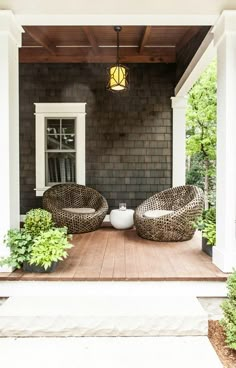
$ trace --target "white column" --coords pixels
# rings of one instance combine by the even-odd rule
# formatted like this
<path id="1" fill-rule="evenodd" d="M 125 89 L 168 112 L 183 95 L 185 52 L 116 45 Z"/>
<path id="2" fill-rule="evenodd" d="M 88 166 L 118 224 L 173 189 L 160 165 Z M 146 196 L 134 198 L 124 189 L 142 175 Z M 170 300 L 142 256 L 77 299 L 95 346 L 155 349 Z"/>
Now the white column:
<path id="1" fill-rule="evenodd" d="M 213 248 L 213 263 L 219 267 L 223 272 L 230 272 L 236 265 L 236 169 L 236 11 L 224 11 L 214 29 L 214 41 L 217 48 L 217 71 L 218 75 L 217 100 L 217 198 L 216 202 L 217 216 L 217 232 L 216 247 Z"/>
<path id="2" fill-rule="evenodd" d="M 15 19 L 11 11 L 3 10 L 0 13 L 0 123 L 0 129 L 1 133 L 0 138 L 0 206 L 1 210 L 0 229 L 0 257 L 4 255 L 8 254 L 8 250 L 3 243 L 3 238 L 9 228 L 18 228 L 19 226 L 19 135 L 19 98 L 18 69 L 19 65 L 18 58 L 18 49 L 21 45 L 21 34 L 23 30 L 15 21 Z M 9 269 L 3 267 L 0 271 L 5 271 Z"/>
<path id="3" fill-rule="evenodd" d="M 186 97 L 182 96 L 171 97 L 173 111 L 172 116 L 173 127 L 172 132 L 172 185 L 173 187 L 181 185 L 185 185 L 185 163 L 186 157 L 185 153 L 186 139 L 186 126 L 185 122 L 186 120 L 185 116 L 186 112 L 187 101 Z"/>

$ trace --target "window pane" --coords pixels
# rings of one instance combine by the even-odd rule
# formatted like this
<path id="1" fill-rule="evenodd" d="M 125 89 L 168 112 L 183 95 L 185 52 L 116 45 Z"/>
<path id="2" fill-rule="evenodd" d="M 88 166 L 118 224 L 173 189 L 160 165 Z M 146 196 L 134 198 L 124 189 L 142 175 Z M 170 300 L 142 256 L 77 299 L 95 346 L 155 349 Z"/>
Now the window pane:
<path id="1" fill-rule="evenodd" d="M 75 132 L 75 120 L 73 119 L 62 119 L 62 134 L 74 134 Z"/>
<path id="2" fill-rule="evenodd" d="M 71 134 L 72 135 L 62 135 L 62 148 L 63 150 L 70 149 L 68 150 L 75 149 L 75 135 Z"/>
<path id="3" fill-rule="evenodd" d="M 60 149 L 60 136 L 59 134 L 55 134 L 53 135 L 48 135 L 47 138 L 47 148 L 48 150 L 55 149 L 53 150 L 57 149 Z"/>
<path id="4" fill-rule="evenodd" d="M 47 119 L 47 134 L 60 134 L 60 119 Z"/>
<path id="5" fill-rule="evenodd" d="M 75 160 L 76 155 L 75 152 L 69 153 L 61 153 L 57 152 L 59 153 L 48 153 L 46 154 L 47 164 L 47 181 L 46 185 L 49 185 L 51 183 L 67 183 L 65 182 L 75 183 L 76 181 Z"/>

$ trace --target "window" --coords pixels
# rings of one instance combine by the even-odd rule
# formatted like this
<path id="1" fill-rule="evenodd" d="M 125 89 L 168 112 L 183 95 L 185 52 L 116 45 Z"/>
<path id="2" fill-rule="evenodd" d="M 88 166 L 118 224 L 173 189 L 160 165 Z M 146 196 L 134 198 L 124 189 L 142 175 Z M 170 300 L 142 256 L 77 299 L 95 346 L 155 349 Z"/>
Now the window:
<path id="1" fill-rule="evenodd" d="M 67 119 L 58 119 L 46 118 L 46 148 L 45 152 L 46 168 L 46 186 L 50 186 L 56 183 L 76 183 L 76 150 L 75 127 L 75 118 Z"/>
<path id="2" fill-rule="evenodd" d="M 54 184 L 63 183 L 72 183 L 85 184 L 85 103 L 36 103 L 36 108 L 36 196 L 42 196 L 45 190 Z"/>

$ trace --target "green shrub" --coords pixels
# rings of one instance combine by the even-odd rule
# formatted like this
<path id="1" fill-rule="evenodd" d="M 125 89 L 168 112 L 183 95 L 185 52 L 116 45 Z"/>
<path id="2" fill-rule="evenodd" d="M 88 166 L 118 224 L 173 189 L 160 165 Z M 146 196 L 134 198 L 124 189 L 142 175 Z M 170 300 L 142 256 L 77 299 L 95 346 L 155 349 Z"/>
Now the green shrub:
<path id="1" fill-rule="evenodd" d="M 28 233 L 23 230 L 13 229 L 12 229 L 7 232 L 7 234 L 4 239 L 4 244 L 5 242 L 6 246 L 10 248 L 10 255 L 7 257 L 0 260 L 0 266 L 7 265 L 11 267 L 19 269 L 20 268 L 21 268 L 24 261 L 29 261 L 30 257 L 30 254 L 33 242 L 32 236 Z"/>
<path id="2" fill-rule="evenodd" d="M 214 246 L 216 243 L 216 207 L 212 207 L 205 211 L 204 211 L 201 217 L 199 217 L 194 225 L 198 230 L 202 231 L 202 233 L 203 237 L 207 239 L 207 244 L 210 245 Z"/>
<path id="3" fill-rule="evenodd" d="M 25 231 L 31 235 L 33 237 L 38 236 L 42 231 L 46 231 L 53 227 L 52 215 L 48 211 L 38 208 L 40 209 L 33 209 L 29 211 L 26 215 L 25 219 L 24 226 Z"/>
<path id="4" fill-rule="evenodd" d="M 45 268 L 45 271 L 52 263 L 63 259 L 67 257 L 67 250 L 73 246 L 68 241 L 69 237 L 67 235 L 67 228 L 57 228 L 53 227 L 52 216 L 49 212 L 41 209 L 33 209 L 28 212 L 25 219 L 24 228 L 20 230 L 14 229 L 9 230 L 4 240 L 5 244 L 10 248 L 10 254 L 7 258 L 0 259 L 0 265 L 7 265 L 14 268 L 21 268 L 24 262 L 37 265 Z"/>
<path id="5" fill-rule="evenodd" d="M 41 232 L 39 236 L 34 239 L 31 251 L 29 263 L 44 267 L 45 270 L 50 267 L 52 263 L 57 261 L 62 260 L 67 257 L 67 249 L 69 249 L 73 246 L 68 241 L 67 232 L 67 228 L 54 228 L 44 232 Z"/>
<path id="6" fill-rule="evenodd" d="M 229 348 L 236 350 L 236 271 L 234 271 L 234 273 L 230 276 L 229 277 L 227 281 L 228 295 L 228 299 L 223 302 L 222 305 L 223 312 L 224 316 L 221 322 L 226 334 L 226 342 Z"/>

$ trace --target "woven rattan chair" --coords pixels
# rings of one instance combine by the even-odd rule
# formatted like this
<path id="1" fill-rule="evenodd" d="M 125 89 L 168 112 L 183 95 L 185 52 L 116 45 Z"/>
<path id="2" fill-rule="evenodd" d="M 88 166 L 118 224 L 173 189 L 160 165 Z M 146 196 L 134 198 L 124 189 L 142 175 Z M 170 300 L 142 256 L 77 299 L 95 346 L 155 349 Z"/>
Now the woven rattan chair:
<path id="1" fill-rule="evenodd" d="M 193 221 L 202 213 L 204 200 L 203 193 L 201 189 L 195 186 L 187 185 L 185 186 L 181 186 L 166 190 L 156 194 L 146 200 L 140 205 L 137 208 L 134 215 L 134 221 L 138 235 L 146 239 L 164 242 L 181 241 L 189 240 L 193 237 L 195 230 L 193 226 Z M 173 212 L 157 218 L 148 218 L 144 216 L 145 212 L 151 210 L 168 210 Z"/>
<path id="2" fill-rule="evenodd" d="M 106 200 L 100 193 L 93 189 L 85 186 L 74 184 L 59 184 L 53 186 L 46 191 L 43 196 L 43 208 L 52 213 L 53 219 L 56 225 L 60 227 L 67 226 L 69 233 L 82 233 L 94 231 L 100 227 L 108 211 L 108 205 Z M 94 208 L 96 213 L 86 214 L 81 214 L 73 213 L 63 210 L 63 208 Z"/>

